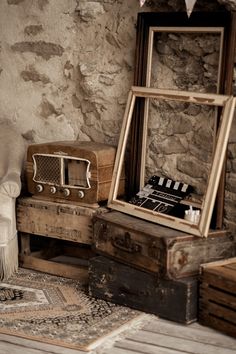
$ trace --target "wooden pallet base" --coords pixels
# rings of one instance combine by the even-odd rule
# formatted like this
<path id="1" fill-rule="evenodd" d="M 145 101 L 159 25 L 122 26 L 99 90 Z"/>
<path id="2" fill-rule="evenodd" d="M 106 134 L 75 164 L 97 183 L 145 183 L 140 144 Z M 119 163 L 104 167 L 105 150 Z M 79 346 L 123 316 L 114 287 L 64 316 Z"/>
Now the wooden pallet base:
<path id="1" fill-rule="evenodd" d="M 32 251 L 31 241 L 37 236 L 26 233 L 19 233 L 20 244 L 19 265 L 24 268 L 35 270 L 55 275 L 79 280 L 84 283 L 87 283 L 88 279 L 88 259 L 94 255 L 94 253 L 89 245 L 79 244 L 75 244 L 71 245 L 70 242 L 47 238 L 47 246 L 36 251 Z"/>

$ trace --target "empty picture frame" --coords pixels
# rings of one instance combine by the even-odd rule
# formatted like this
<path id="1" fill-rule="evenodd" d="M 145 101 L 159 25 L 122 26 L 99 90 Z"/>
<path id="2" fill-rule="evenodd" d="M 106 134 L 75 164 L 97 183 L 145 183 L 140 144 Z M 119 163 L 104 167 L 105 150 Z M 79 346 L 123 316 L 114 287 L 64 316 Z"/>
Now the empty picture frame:
<path id="1" fill-rule="evenodd" d="M 220 93 L 221 78 L 222 72 L 223 53 L 225 32 L 223 27 L 189 27 L 155 26 L 149 28 L 146 76 L 145 87 L 153 87 L 163 89 L 187 90 L 192 91 L 212 93 Z M 169 82 L 166 79 L 166 75 L 170 76 L 170 71 L 175 79 Z M 163 66 L 167 68 L 167 73 L 165 72 L 161 75 Z M 190 66 L 194 69 L 190 72 L 185 69 Z M 208 42 L 208 45 L 205 49 L 204 40 Z M 153 76 L 157 82 L 151 81 Z M 180 80 L 180 87 L 176 86 Z M 215 56 L 218 52 L 218 57 Z M 153 63 L 155 57 L 155 63 Z"/>
<path id="2" fill-rule="evenodd" d="M 163 90 L 159 89 L 133 86 L 129 93 L 120 136 L 117 151 L 112 180 L 108 203 L 108 207 L 143 219 L 201 237 L 207 237 L 209 231 L 212 214 L 223 165 L 231 126 L 234 114 L 236 97 L 225 95 L 189 92 L 187 91 Z M 199 208 L 201 212 L 199 223 L 194 223 L 184 219 L 167 214 L 161 213 L 132 204 L 125 200 L 118 198 L 118 192 L 122 168 L 125 158 L 125 153 L 129 142 L 130 132 L 134 109 L 136 101 L 141 99 L 145 101 L 151 99 L 170 101 L 175 101 L 220 107 L 222 107 L 222 112 L 219 124 L 215 147 L 212 158 L 210 172 L 208 178 L 206 191 Z M 144 135 L 147 134 L 147 125 L 144 125 Z M 143 172 L 142 170 L 138 177 L 140 183 Z M 143 145 L 140 150 L 143 151 Z M 140 188 L 142 187 L 139 182 Z"/>
<path id="3" fill-rule="evenodd" d="M 138 14 L 136 44 L 135 62 L 134 83 L 135 86 L 150 86 L 149 78 L 152 70 L 150 53 L 152 44 L 151 37 L 157 28 L 164 30 L 170 28 L 176 32 L 192 33 L 193 29 L 200 33 L 203 29 L 204 33 L 215 31 L 220 34 L 221 45 L 219 59 L 219 70 L 217 80 L 217 88 L 215 93 L 230 95 L 232 94 L 232 87 L 234 64 L 234 57 L 236 42 L 236 13 L 227 11 L 221 12 L 198 12 L 194 11 L 189 18 L 185 12 L 146 12 Z M 140 101 L 136 106 L 131 128 L 131 155 L 128 178 L 128 192 L 131 195 L 138 191 L 139 185 L 139 175 L 142 163 L 141 158 L 140 143 L 143 137 L 143 122 L 145 114 L 144 109 L 144 102 Z M 225 166 L 222 170 L 221 180 L 219 186 L 214 213 L 214 227 L 221 228 L 223 220 L 224 198 L 225 172 Z"/>

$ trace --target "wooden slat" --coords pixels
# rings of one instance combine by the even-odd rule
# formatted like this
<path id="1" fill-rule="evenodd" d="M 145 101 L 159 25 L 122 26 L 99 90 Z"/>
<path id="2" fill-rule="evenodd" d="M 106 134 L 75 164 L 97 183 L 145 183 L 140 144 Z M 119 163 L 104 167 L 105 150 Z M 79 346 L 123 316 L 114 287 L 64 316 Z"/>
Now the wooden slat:
<path id="1" fill-rule="evenodd" d="M 120 348 L 118 349 L 120 350 L 124 350 L 120 352 L 118 350 L 117 354 L 127 354 L 132 353 L 132 354 L 136 353 L 145 354 L 180 354 L 179 350 L 176 351 L 176 350 L 159 346 L 154 346 L 149 344 L 145 344 L 138 342 L 130 340 L 126 340 L 119 342 L 115 343 L 114 348 L 111 349 L 109 354 L 115 354 L 114 349 Z M 185 354 L 186 352 L 181 351 L 182 354 Z"/>
<path id="2" fill-rule="evenodd" d="M 227 324 L 229 322 L 231 322 L 231 324 L 235 326 L 235 334 L 236 332 L 236 311 L 230 309 L 215 303 L 209 302 L 200 301 L 200 312 L 203 312 L 207 314 L 211 314 L 218 318 L 221 318 L 222 320 L 226 320 Z"/>
<path id="3" fill-rule="evenodd" d="M 222 266 L 233 263 L 236 263 L 236 257 L 231 257 L 233 258 L 222 259 L 224 260 L 215 261 L 203 264 L 201 264 L 201 268 L 202 270 L 204 269 L 208 269 L 213 267 L 214 268 L 216 266 Z"/>
<path id="4" fill-rule="evenodd" d="M 200 296 L 203 302 L 205 303 L 209 301 L 213 301 L 231 308 L 235 310 L 236 312 L 236 296 L 232 295 L 228 293 L 224 292 L 224 289 L 213 289 L 207 285 L 206 284 L 202 284 L 200 288 Z"/>
<path id="5" fill-rule="evenodd" d="M 0 354 L 45 354 L 82 354 L 86 353 L 83 351 L 62 347 L 37 341 L 23 338 L 17 336 L 13 336 L 0 333 Z"/>
<path id="6" fill-rule="evenodd" d="M 224 268 L 235 270 L 235 274 L 236 272 L 236 262 L 234 263 L 225 265 Z"/>
<path id="7" fill-rule="evenodd" d="M 69 278 L 79 280 L 82 282 L 87 282 L 88 278 L 88 272 L 87 268 L 84 268 L 76 266 L 65 264 L 58 263 L 42 259 L 40 259 L 30 256 L 20 256 L 19 258 L 20 264 L 23 268 L 27 268 L 55 275 Z"/>
<path id="8" fill-rule="evenodd" d="M 199 322 L 204 325 L 207 326 L 209 326 L 213 328 L 222 333 L 224 333 L 230 336 L 235 337 L 236 337 L 235 325 L 231 324 L 223 319 L 221 320 L 220 318 L 216 318 L 210 314 L 203 311 L 200 311 L 199 314 Z M 236 345 L 235 343 L 235 347 L 236 349 Z"/>
<path id="9" fill-rule="evenodd" d="M 124 348 L 113 347 L 112 349 L 110 348 L 101 352 L 100 354 L 138 354 L 141 352 L 135 352 L 132 350 L 122 349 Z"/>
<path id="10" fill-rule="evenodd" d="M 181 351 L 181 353 L 187 352 L 193 354 L 201 354 L 205 353 L 210 354 L 222 354 L 222 348 L 212 345 L 208 344 L 204 344 L 186 339 L 168 336 L 169 335 L 164 335 L 157 333 L 152 333 L 145 331 L 141 330 L 136 334 L 132 335 L 128 335 L 127 338 L 141 343 L 150 344 L 162 347 Z M 224 354 L 235 354 L 235 350 L 224 348 Z"/>
<path id="11" fill-rule="evenodd" d="M 211 274 L 205 273 L 204 276 L 201 277 L 200 282 L 201 283 L 203 284 L 204 283 L 207 285 L 211 285 L 215 287 L 229 292 L 233 294 L 235 293 L 235 282 L 233 282 L 227 279 L 223 279 L 217 275 L 219 274 L 217 272 L 215 275 L 213 271 L 213 275 Z"/>
<path id="12" fill-rule="evenodd" d="M 214 345 L 222 348 L 226 348 L 235 349 L 236 347 L 236 340 L 213 330 L 207 327 L 203 327 L 197 323 L 192 324 L 186 327 L 185 325 L 177 324 L 173 322 L 157 319 L 156 321 L 152 321 L 147 324 L 143 328 L 143 330 L 155 333 L 158 333 L 180 338 L 182 338 L 197 342 Z"/>
<path id="13" fill-rule="evenodd" d="M 233 269 L 227 268 L 223 266 L 216 266 L 218 267 L 210 268 L 207 270 L 205 270 L 205 273 L 214 275 L 214 277 L 212 277 L 213 282 L 216 275 L 216 277 L 221 277 L 225 279 L 229 280 L 235 283 L 236 283 L 236 271 Z M 236 290 L 235 291 L 236 293 Z"/>

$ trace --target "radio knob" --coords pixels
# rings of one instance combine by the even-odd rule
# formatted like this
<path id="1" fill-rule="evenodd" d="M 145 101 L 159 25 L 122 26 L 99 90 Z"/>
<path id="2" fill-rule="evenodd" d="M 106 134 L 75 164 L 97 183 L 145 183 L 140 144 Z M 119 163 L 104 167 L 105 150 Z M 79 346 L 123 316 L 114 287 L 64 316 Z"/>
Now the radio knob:
<path id="1" fill-rule="evenodd" d="M 39 184 L 35 186 L 37 187 L 36 188 L 37 192 L 39 192 L 39 193 L 43 191 L 43 186 Z"/>
<path id="2" fill-rule="evenodd" d="M 53 187 L 50 187 L 50 193 L 55 194 L 56 192 L 57 191 L 55 186 L 51 186 Z"/>
<path id="3" fill-rule="evenodd" d="M 64 196 L 66 197 L 70 195 L 70 190 L 67 188 L 66 187 L 63 191 Z"/>
<path id="4" fill-rule="evenodd" d="M 78 197 L 82 199 L 83 197 L 84 199 L 84 192 L 82 191 L 78 191 Z"/>

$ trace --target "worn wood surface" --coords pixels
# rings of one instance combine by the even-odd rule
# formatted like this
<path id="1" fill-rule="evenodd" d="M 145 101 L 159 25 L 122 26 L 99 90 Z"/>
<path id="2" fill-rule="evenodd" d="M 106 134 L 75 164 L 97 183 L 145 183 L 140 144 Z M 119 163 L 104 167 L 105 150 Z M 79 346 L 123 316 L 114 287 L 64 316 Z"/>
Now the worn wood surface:
<path id="1" fill-rule="evenodd" d="M 92 216 L 102 213 L 109 211 L 105 207 L 93 208 L 76 205 L 72 203 L 68 204 L 42 200 L 30 197 L 22 197 L 17 200 L 16 219 L 18 231 L 26 233 L 39 235 L 76 242 L 77 243 L 92 244 L 93 240 L 92 225 Z"/>
<path id="2" fill-rule="evenodd" d="M 179 280 L 167 280 L 159 279 L 155 276 L 114 261 L 105 257 L 92 257 L 89 262 L 89 291 L 92 296 L 123 305 L 149 313 L 152 313 L 164 318 L 182 323 L 190 323 L 197 320 L 197 303 L 198 287 L 196 278 L 187 278 Z"/>
<path id="3" fill-rule="evenodd" d="M 231 263 L 229 259 L 224 262 L 216 262 L 216 264 L 212 263 L 207 266 L 207 264 L 202 267 L 200 280 L 199 305 L 199 319 L 200 323 L 207 325 L 220 330 L 236 338 L 236 259 L 235 257 L 231 259 Z"/>
<path id="4" fill-rule="evenodd" d="M 186 233 L 168 228 L 158 225 L 114 211 L 98 216 L 93 218 L 94 242 L 96 252 L 110 257 L 148 272 L 153 272 L 170 279 L 175 279 L 197 275 L 199 271 L 200 264 L 234 256 L 235 252 L 235 244 L 231 235 L 224 230 L 211 231 L 207 239 L 202 239 Z"/>
<path id="5" fill-rule="evenodd" d="M 152 315 L 147 315 L 143 321 L 137 326 L 127 328 L 117 335 L 112 335 L 101 342 L 99 346 L 87 353 L 90 354 L 181 354 L 198 354 L 201 348 L 201 354 L 235 354 L 236 343 L 236 339 L 223 334 L 219 331 L 214 330 L 196 323 L 191 324 L 187 326 L 164 320 Z M 0 354 L 6 354 L 10 353 L 15 354 L 83 354 L 84 352 L 29 340 L 18 337 L 0 334 Z"/>
<path id="6" fill-rule="evenodd" d="M 110 145 L 93 142 L 82 142 L 76 141 L 70 142 L 63 141 L 59 142 L 55 142 L 29 145 L 27 153 L 26 177 L 28 190 L 31 194 L 39 196 L 43 198 L 48 198 L 53 201 L 69 200 L 70 201 L 79 201 L 90 204 L 100 202 L 108 199 L 116 151 L 115 147 Z M 86 160 L 90 162 L 89 171 L 85 171 L 83 178 L 78 179 L 78 173 L 76 175 L 74 167 L 70 166 L 68 171 L 69 179 L 68 183 L 62 182 L 62 177 L 58 176 L 58 180 L 61 180 L 61 182 L 54 183 L 48 183 L 48 177 L 47 172 L 43 166 L 38 166 L 38 171 L 41 167 L 40 176 L 40 180 L 34 181 L 34 169 L 33 154 L 44 154 L 51 155 L 55 160 L 59 156 L 58 162 L 63 156 L 67 159 L 72 158 L 78 158 Z M 89 177 L 90 188 L 79 188 L 81 185 L 81 181 L 85 181 Z M 36 188 L 39 183 L 44 187 L 39 193 Z M 79 190 L 83 191 L 84 195 L 81 199 L 78 195 Z M 66 187 L 70 193 L 64 196 L 63 192 Z M 52 194 L 50 190 L 53 184 L 55 188 L 55 192 Z M 56 170 L 55 174 L 61 172 Z M 78 165 L 76 170 L 78 171 Z"/>

